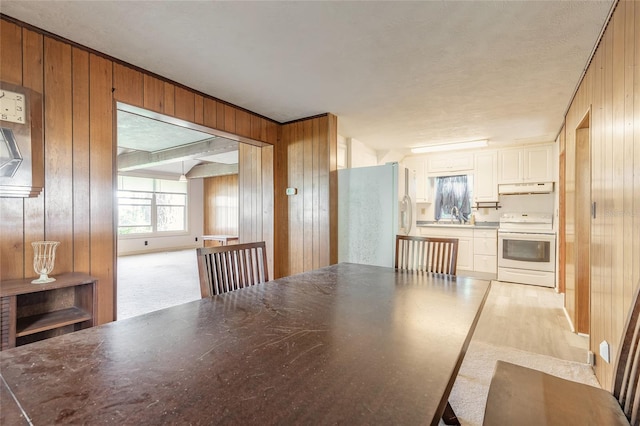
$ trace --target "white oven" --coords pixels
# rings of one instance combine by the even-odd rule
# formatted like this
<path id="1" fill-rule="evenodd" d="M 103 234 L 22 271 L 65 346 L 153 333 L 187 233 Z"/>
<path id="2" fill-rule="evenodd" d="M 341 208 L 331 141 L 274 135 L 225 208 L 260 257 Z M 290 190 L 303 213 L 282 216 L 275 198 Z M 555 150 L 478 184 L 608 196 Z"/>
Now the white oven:
<path id="1" fill-rule="evenodd" d="M 551 287 L 555 287 L 556 239 L 555 233 L 552 228 L 552 217 L 548 215 L 515 214 L 510 213 L 504 215 L 501 219 L 498 235 L 498 280 L 510 282 Z"/>

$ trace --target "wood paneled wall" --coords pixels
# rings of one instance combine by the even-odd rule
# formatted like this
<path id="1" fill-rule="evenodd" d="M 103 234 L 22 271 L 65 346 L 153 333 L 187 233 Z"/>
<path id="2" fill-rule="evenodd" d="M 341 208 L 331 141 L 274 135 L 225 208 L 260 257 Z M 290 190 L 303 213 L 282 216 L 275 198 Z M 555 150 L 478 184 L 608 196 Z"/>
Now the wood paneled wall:
<path id="1" fill-rule="evenodd" d="M 242 195 L 239 199 L 239 215 L 240 231 L 239 238 L 240 242 L 266 241 L 266 247 L 269 276 L 273 278 L 275 261 L 274 224 L 274 189 L 273 184 L 265 184 L 265 182 L 273 183 L 274 177 L 274 164 L 273 147 L 264 147 L 260 148 L 242 143 L 239 150 L 239 183 L 243 190 Z M 257 222 L 257 216 L 263 219 Z"/>
<path id="2" fill-rule="evenodd" d="M 104 58 L 0 19 L 1 44 L 0 49 L 0 79 L 36 90 L 44 95 L 44 161 L 45 187 L 40 197 L 24 199 L 0 198 L 2 239 L 0 244 L 1 280 L 33 276 L 31 242 L 44 239 L 60 241 L 56 256 L 54 274 L 71 271 L 89 272 L 100 280 L 98 288 L 98 322 L 105 322 L 113 319 L 115 261 L 113 167 L 114 156 L 113 133 L 112 63 Z"/>
<path id="3" fill-rule="evenodd" d="M 123 102 L 211 128 L 221 135 L 238 141 L 256 145 L 277 143 L 280 124 L 162 79 L 152 74 L 46 34 L 3 16 L 0 20 L 0 80 L 27 87 L 43 94 L 44 102 L 45 189 L 38 198 L 0 198 L 0 280 L 34 276 L 30 242 L 45 239 L 60 240 L 53 275 L 70 271 L 86 272 L 98 278 L 98 323 L 108 322 L 114 318 L 116 248 L 115 227 L 115 101 Z M 262 156 L 261 180 L 263 197 L 273 192 L 273 165 L 264 166 L 264 162 L 273 161 L 273 148 L 266 147 Z M 262 202 L 263 214 L 253 219 L 260 223 L 253 227 L 267 228 L 266 235 L 273 235 L 273 215 L 267 211 L 273 204 L 272 197 Z M 255 178 L 246 190 L 252 195 L 257 191 Z M 241 180 L 239 198 L 246 196 Z M 268 215 L 267 226 L 261 223 Z"/>
<path id="4" fill-rule="evenodd" d="M 216 234 L 239 235 L 239 242 L 265 241 L 266 244 L 269 273 L 272 277 L 274 269 L 273 216 L 273 147 L 258 147 L 246 144 L 239 144 L 239 174 L 208 178 L 204 179 L 204 234 Z M 242 188 L 241 195 L 238 188 Z"/>
<path id="5" fill-rule="evenodd" d="M 640 3 L 632 1 L 620 1 L 616 8 L 567 114 L 565 122 L 566 135 L 566 174 L 567 206 L 569 202 L 569 188 L 576 175 L 575 159 L 576 131 L 587 112 L 591 110 L 590 138 L 591 142 L 591 200 L 597 204 L 596 217 L 591 219 L 590 255 L 591 259 L 591 277 L 590 348 L 596 355 L 596 375 L 604 387 L 611 388 L 614 361 L 619 349 L 620 338 L 633 293 L 640 281 L 640 172 L 640 71 Z M 600 342 L 605 340 L 611 344 L 611 362 L 607 363 L 598 355 Z M 575 222 L 576 212 L 567 209 L 566 230 Z"/>
<path id="6" fill-rule="evenodd" d="M 255 144 L 262 141 L 273 146 L 277 141 L 279 124 L 212 98 L 207 97 L 187 89 L 162 80 L 143 71 L 134 69 L 114 61 L 113 66 L 114 76 L 113 80 L 114 96 L 115 100 L 204 126 L 216 130 L 218 135 L 249 144 Z"/>
<path id="7" fill-rule="evenodd" d="M 282 140 L 276 147 L 275 197 L 276 225 L 276 253 L 278 260 L 276 266 L 276 276 L 285 276 L 310 270 L 337 262 L 337 117 L 331 114 L 282 125 Z M 284 190 L 288 187 L 297 189 L 297 194 L 287 196 Z"/>
<path id="8" fill-rule="evenodd" d="M 558 290 L 561 294 L 566 292 L 565 276 L 566 260 L 566 199 L 565 184 L 560 184 L 558 190 L 559 190 L 558 221 L 559 236 L 558 265 Z M 559 182 L 565 183 L 566 179 L 566 150 L 565 127 L 563 126 L 558 137 L 559 151 Z"/>
<path id="9" fill-rule="evenodd" d="M 212 177 L 204 179 L 203 191 L 204 203 L 204 233 L 207 235 L 238 235 L 238 211 L 239 206 L 238 199 L 239 190 L 238 183 L 238 174 Z"/>

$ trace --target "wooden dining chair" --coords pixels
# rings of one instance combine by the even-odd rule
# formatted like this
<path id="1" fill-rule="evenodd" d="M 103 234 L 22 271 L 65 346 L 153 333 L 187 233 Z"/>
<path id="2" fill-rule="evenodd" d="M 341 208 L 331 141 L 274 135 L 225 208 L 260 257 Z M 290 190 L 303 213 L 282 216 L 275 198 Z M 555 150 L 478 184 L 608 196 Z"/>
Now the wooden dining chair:
<path id="1" fill-rule="evenodd" d="M 269 281 L 268 272 L 265 241 L 223 246 L 197 248 L 197 255 L 200 285 L 202 299 L 208 297 Z"/>
<path id="2" fill-rule="evenodd" d="M 454 238 L 440 238 L 397 235 L 396 240 L 396 250 L 395 269 L 430 272 L 449 275 L 456 275 L 456 270 L 458 247 L 458 239 Z"/>
<path id="3" fill-rule="evenodd" d="M 640 404 L 640 307 L 639 298 L 640 286 L 639 282 L 621 339 L 619 352 L 614 367 L 613 392 L 564 379 L 532 369 L 498 360 L 489 390 L 486 405 L 483 425 L 561 425 L 640 425 L 640 420 L 638 411 Z"/>
<path id="4" fill-rule="evenodd" d="M 395 268 L 399 270 L 418 271 L 428 272 L 456 276 L 456 271 L 458 244 L 458 239 L 454 238 L 441 238 L 398 235 L 396 237 Z M 447 425 L 461 425 L 454 411 L 448 401 L 441 419 Z"/>

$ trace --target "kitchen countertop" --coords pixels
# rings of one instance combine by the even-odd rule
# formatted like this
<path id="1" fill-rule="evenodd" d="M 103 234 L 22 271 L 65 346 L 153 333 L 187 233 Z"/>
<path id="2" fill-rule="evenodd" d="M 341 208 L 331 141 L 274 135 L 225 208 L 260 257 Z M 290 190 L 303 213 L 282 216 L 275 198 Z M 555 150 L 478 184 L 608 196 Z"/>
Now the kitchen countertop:
<path id="1" fill-rule="evenodd" d="M 498 222 L 478 222 L 477 221 L 475 225 L 454 223 L 453 224 L 445 222 L 446 223 L 438 223 L 434 221 L 417 221 L 416 227 L 427 227 L 450 228 L 478 229 L 496 229 L 500 226 Z"/>

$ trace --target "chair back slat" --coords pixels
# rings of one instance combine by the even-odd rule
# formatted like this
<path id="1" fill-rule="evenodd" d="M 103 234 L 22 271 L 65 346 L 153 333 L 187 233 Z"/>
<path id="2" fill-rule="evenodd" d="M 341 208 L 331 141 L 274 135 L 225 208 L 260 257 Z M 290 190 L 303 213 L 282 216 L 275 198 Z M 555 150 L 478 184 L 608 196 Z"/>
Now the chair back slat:
<path id="1" fill-rule="evenodd" d="M 203 298 L 235 290 L 259 283 L 268 282 L 268 275 L 265 242 L 258 242 L 216 247 L 197 248 L 197 254 L 201 294 Z"/>
<path id="2" fill-rule="evenodd" d="M 635 295 L 634 296 L 623 333 L 614 370 L 613 393 L 623 410 L 625 415 L 632 425 L 638 425 L 640 421 L 638 414 L 640 403 L 640 301 L 640 281 L 636 287 Z"/>
<path id="3" fill-rule="evenodd" d="M 430 272 L 448 275 L 456 275 L 456 271 L 458 243 L 458 239 L 454 238 L 444 238 L 424 237 L 397 235 L 396 240 L 396 252 L 395 269 Z"/>

